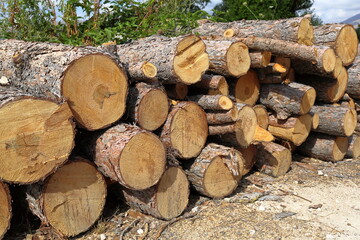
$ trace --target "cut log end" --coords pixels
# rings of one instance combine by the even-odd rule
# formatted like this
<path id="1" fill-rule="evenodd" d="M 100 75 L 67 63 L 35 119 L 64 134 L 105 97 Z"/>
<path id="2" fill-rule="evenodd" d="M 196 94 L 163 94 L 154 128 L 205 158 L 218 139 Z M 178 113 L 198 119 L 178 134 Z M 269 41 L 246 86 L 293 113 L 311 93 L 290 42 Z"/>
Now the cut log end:
<path id="1" fill-rule="evenodd" d="M 334 50 L 329 48 L 324 53 L 322 57 L 322 63 L 324 71 L 328 73 L 332 73 L 334 71 L 336 63 L 336 56 Z"/>
<path id="2" fill-rule="evenodd" d="M 175 73 L 180 79 L 184 83 L 188 85 L 193 84 L 201 80 L 201 76 L 209 67 L 209 58 L 206 52 L 206 47 L 203 41 L 197 36 L 192 35 L 188 36 L 181 40 L 177 46 L 177 51 L 176 55 L 174 59 L 174 69 Z"/>
<path id="3" fill-rule="evenodd" d="M 9 228 L 10 226 L 10 222 L 12 214 L 11 205 L 11 200 L 10 193 L 9 189 L 5 183 L 0 182 L 0 239 L 2 239 L 2 238 Z"/>
<path id="4" fill-rule="evenodd" d="M 332 153 L 333 161 L 339 161 L 343 159 L 347 151 L 349 145 L 347 137 L 336 137 L 335 142 L 333 146 Z"/>
<path id="5" fill-rule="evenodd" d="M 258 124 L 257 121 L 256 113 L 255 112 L 252 108 L 248 106 L 244 106 L 239 112 L 239 119 L 236 123 L 235 129 L 236 137 L 237 140 L 239 145 L 243 147 L 246 147 L 250 145 L 254 138 Z"/>
<path id="6" fill-rule="evenodd" d="M 64 74 L 64 78 L 62 84 L 62 94 L 67 100 L 77 122 L 83 127 L 89 130 L 95 130 L 103 128 L 118 120 L 124 114 L 128 87 L 128 83 L 126 75 L 123 71 L 112 59 L 105 55 L 99 54 L 92 54 L 78 59 L 70 65 Z"/>
<path id="7" fill-rule="evenodd" d="M 315 113 L 313 114 L 312 115 L 312 125 L 311 129 L 314 130 L 316 130 L 318 128 L 320 119 L 319 114 Z"/>
<path id="8" fill-rule="evenodd" d="M 344 134 L 347 136 L 351 136 L 355 130 L 357 123 L 357 114 L 355 110 L 353 109 L 348 109 L 348 110 L 345 114 L 343 122 L 344 122 L 344 127 L 343 125 L 344 130 Z"/>
<path id="9" fill-rule="evenodd" d="M 254 105 L 257 101 L 259 97 L 260 91 L 260 84 L 259 80 L 255 71 L 251 70 L 247 73 L 247 74 L 239 78 L 236 82 L 235 88 L 234 91 L 234 96 L 236 100 L 236 102 L 243 103 L 251 105 Z"/>
<path id="10" fill-rule="evenodd" d="M 358 51 L 358 40 L 356 32 L 353 26 L 351 25 L 347 25 L 341 29 L 340 32 L 337 37 L 336 42 L 335 49 L 338 56 L 342 59 L 344 66 L 347 66 L 351 64 L 355 59 L 357 55 Z"/>
<path id="11" fill-rule="evenodd" d="M 250 172 L 254 165 L 256 161 L 256 154 L 257 150 L 255 145 L 253 144 L 252 144 L 245 148 L 236 147 L 236 149 L 240 151 L 244 160 L 244 170 L 243 175 L 244 175 Z"/>
<path id="12" fill-rule="evenodd" d="M 316 97 L 316 90 L 313 88 L 309 88 L 304 94 L 301 100 L 300 113 L 300 114 L 304 114 L 309 112 L 312 106 L 314 105 Z"/>
<path id="13" fill-rule="evenodd" d="M 349 147 L 347 151 L 346 156 L 356 159 L 357 158 L 360 156 L 360 137 L 357 135 L 355 134 L 348 138 L 349 142 Z"/>
<path id="14" fill-rule="evenodd" d="M 229 109 L 233 108 L 233 103 L 231 99 L 229 97 L 225 96 L 221 96 L 219 99 L 219 107 L 220 105 L 222 109 L 225 110 L 231 110 Z"/>
<path id="15" fill-rule="evenodd" d="M 300 23 L 300 26 L 297 33 L 298 35 L 298 42 L 299 44 L 303 44 L 309 46 L 313 45 L 314 39 L 314 30 L 312 25 L 310 19 L 306 18 L 303 18 Z"/>
<path id="16" fill-rule="evenodd" d="M 261 105 L 255 105 L 253 108 L 255 112 L 257 117 L 257 121 L 259 126 L 265 129 L 267 129 L 269 124 L 269 119 L 267 110 L 265 106 Z"/>
<path id="17" fill-rule="evenodd" d="M 234 36 L 235 35 L 235 31 L 232 29 L 228 29 L 224 31 L 223 36 L 227 38 L 230 38 Z"/>
<path id="18" fill-rule="evenodd" d="M 208 94 L 211 95 L 225 95 L 225 96 L 229 95 L 229 87 L 225 77 L 221 76 L 215 76 L 217 77 L 221 78 L 220 79 L 218 83 L 218 85 L 216 89 L 209 89 Z"/>
<path id="19" fill-rule="evenodd" d="M 145 62 L 142 66 L 142 70 L 144 75 L 149 78 L 155 78 L 157 74 L 157 67 L 153 64 L 149 62 Z"/>
<path id="20" fill-rule="evenodd" d="M 240 42 L 233 42 L 235 43 L 231 44 L 226 54 L 226 63 L 229 73 L 233 76 L 238 77 L 246 74 L 248 71 L 250 67 L 251 61 L 248 48 L 246 45 Z"/>
<path id="21" fill-rule="evenodd" d="M 257 126 L 256 129 L 255 134 L 253 138 L 253 142 L 270 142 L 275 140 L 274 136 L 269 132 L 263 128 L 259 126 Z"/>
<path id="22" fill-rule="evenodd" d="M 274 63 L 273 67 L 272 65 L 273 71 L 273 72 L 282 73 L 286 73 L 288 71 L 286 67 L 278 63 Z"/>
<path id="23" fill-rule="evenodd" d="M 14 183 L 26 184 L 38 181 L 50 174 L 59 166 L 63 164 L 67 159 L 74 145 L 74 126 L 70 120 L 71 112 L 66 104 L 60 105 L 48 101 L 30 98 L 24 98 L 7 104 L 0 108 L 0 131 L 5 134 L 1 134 L 0 139 L 1 144 L 0 149 L 1 152 L 0 157 L 0 178 L 6 181 Z"/>
<path id="24" fill-rule="evenodd" d="M 342 67 L 338 76 L 335 81 L 333 86 L 328 89 L 328 97 L 331 103 L 332 102 L 336 102 L 340 100 L 343 96 L 345 94 L 348 82 L 348 75 L 347 71 L 345 67 Z"/>

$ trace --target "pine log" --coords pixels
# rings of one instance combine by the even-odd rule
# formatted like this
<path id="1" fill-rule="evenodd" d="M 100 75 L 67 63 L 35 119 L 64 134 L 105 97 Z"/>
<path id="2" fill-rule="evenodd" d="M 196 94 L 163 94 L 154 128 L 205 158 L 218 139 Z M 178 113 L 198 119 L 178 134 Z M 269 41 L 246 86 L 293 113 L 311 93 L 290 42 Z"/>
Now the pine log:
<path id="1" fill-rule="evenodd" d="M 122 56 L 126 56 L 128 62 L 150 62 L 157 67 L 157 78 L 162 82 L 168 84 L 172 84 L 179 82 L 189 85 L 200 81 L 202 74 L 209 68 L 209 60 L 208 55 L 205 50 L 205 44 L 200 38 L 194 35 L 183 36 L 170 38 L 163 36 L 153 36 L 137 40 L 127 44 L 118 45 L 117 52 L 120 60 Z"/>
<path id="2" fill-rule="evenodd" d="M 315 89 L 309 86 L 294 82 L 287 85 L 281 84 L 268 84 L 262 85 L 260 96 L 260 102 L 267 107 L 275 111 L 277 119 L 286 119 L 293 114 L 300 115 L 308 113 L 315 101 L 316 95 Z"/>
<path id="3" fill-rule="evenodd" d="M 188 93 L 188 86 L 185 84 L 181 83 L 178 83 L 174 84 L 169 84 L 164 86 L 166 90 L 168 97 L 172 99 L 180 100 L 184 100 Z"/>
<path id="4" fill-rule="evenodd" d="M 231 134 L 236 133 L 239 124 L 237 121 L 236 123 L 232 123 L 217 125 L 209 125 L 209 135 L 211 136 L 218 135 L 222 135 L 226 134 L 231 133 Z"/>
<path id="5" fill-rule="evenodd" d="M 89 130 L 94 130 L 106 127 L 118 120 L 124 114 L 128 87 L 127 78 L 125 73 L 118 63 L 115 58 L 103 50 L 91 47 L 76 47 L 52 43 L 44 43 L 26 42 L 15 40 L 0 40 L 0 76 L 6 77 L 11 84 L 29 93 L 35 97 L 48 98 L 60 104 L 66 99 L 75 118 L 79 125 Z"/>
<path id="6" fill-rule="evenodd" d="M 251 70 L 249 70 L 247 74 L 229 83 L 230 87 L 230 94 L 235 97 L 236 102 L 240 103 L 244 103 L 253 106 L 257 101 L 259 97 L 260 88 L 260 84 L 259 80 L 255 71 Z"/>
<path id="7" fill-rule="evenodd" d="M 275 140 L 274 136 L 268 131 L 265 129 L 259 126 L 256 126 L 256 130 L 253 138 L 253 142 L 270 142 Z"/>
<path id="8" fill-rule="evenodd" d="M 206 74 L 202 76 L 201 81 L 193 85 L 190 86 L 194 88 L 199 88 L 204 90 L 203 94 L 208 95 L 225 95 L 225 96 L 229 95 L 229 87 L 227 82 L 224 76 L 218 75 L 210 75 Z"/>
<path id="9" fill-rule="evenodd" d="M 105 205 L 107 190 L 105 179 L 91 162 L 82 158 L 74 158 L 65 165 L 60 168 L 43 183 L 32 184 L 28 187 L 26 199 L 33 214 L 39 217 L 43 225 L 51 226 L 59 232 L 65 237 L 69 237 L 77 235 L 89 229 L 101 215 Z"/>
<path id="10" fill-rule="evenodd" d="M 215 112 L 207 112 L 206 115 L 208 124 L 216 124 L 214 125 L 229 123 L 236 122 L 239 118 L 238 113 L 238 109 L 235 107 L 234 107 L 228 111 L 222 112 L 219 111 Z"/>
<path id="11" fill-rule="evenodd" d="M 10 227 L 10 223 L 12 215 L 11 198 L 10 192 L 8 186 L 4 183 L 0 181 L 0 239 L 2 239 L 5 234 Z"/>
<path id="12" fill-rule="evenodd" d="M 258 72 L 258 77 L 261 84 L 279 84 L 284 82 L 284 78 L 282 77 L 282 73 L 278 73 L 266 74 L 263 72 Z"/>
<path id="13" fill-rule="evenodd" d="M 244 20 L 224 23 L 207 21 L 194 30 L 193 32 L 203 35 L 215 35 L 229 37 L 254 37 L 252 36 L 266 38 L 279 39 L 287 41 L 296 42 L 300 44 L 311 45 L 313 44 L 313 29 L 309 17 L 298 17 L 294 18 L 277 20 Z"/>
<path id="14" fill-rule="evenodd" d="M 3 86 L 0 90 L 0 131 L 2 134 L 0 136 L 0 179 L 12 183 L 27 184 L 41 180 L 53 172 L 66 161 L 74 146 L 75 131 L 71 111 L 67 103 L 59 105 L 51 101 L 44 99 L 39 99 L 27 96 L 21 90 Z"/>
<path id="15" fill-rule="evenodd" d="M 285 84 L 289 84 L 290 83 L 295 82 L 296 78 L 295 74 L 295 70 L 292 68 L 290 68 L 284 79 L 283 83 Z"/>
<path id="16" fill-rule="evenodd" d="M 341 71 L 343 67 L 343 64 L 341 58 L 337 56 L 335 62 L 334 70 L 331 72 L 327 72 L 323 69 L 320 69 L 315 65 L 311 62 L 295 59 L 292 62 L 292 66 L 295 70 L 297 72 L 300 74 L 309 74 L 323 76 L 331 78 L 337 78 Z"/>
<path id="17" fill-rule="evenodd" d="M 172 106 L 169 114 L 161 133 L 161 138 L 168 151 L 168 153 L 180 158 L 189 159 L 197 156 L 205 145 L 208 134 L 208 125 L 205 112 L 200 106 L 193 102 L 186 102 L 184 101 Z"/>
<path id="18" fill-rule="evenodd" d="M 265 129 L 267 129 L 269 124 L 269 121 L 268 112 L 265 106 L 260 104 L 253 106 L 253 110 L 255 111 L 257 118 L 257 122 L 259 126 Z"/>
<path id="19" fill-rule="evenodd" d="M 359 157 L 360 155 L 360 137 L 356 134 L 352 134 L 348 139 L 349 143 L 349 147 L 348 148 L 345 156 L 351 158 L 355 159 Z"/>
<path id="20" fill-rule="evenodd" d="M 142 128 L 146 130 L 152 131 L 158 129 L 165 121 L 167 117 L 169 106 L 167 95 L 161 85 L 147 84 L 143 82 L 138 82 L 134 87 L 130 88 L 129 93 L 129 97 L 127 102 L 127 106 L 128 114 L 129 119 Z"/>
<path id="21" fill-rule="evenodd" d="M 348 73 L 348 83 L 346 91 L 352 98 L 356 99 L 360 99 L 360 55 L 358 55 L 352 65 L 347 69 Z"/>
<path id="22" fill-rule="evenodd" d="M 145 213 L 161 219 L 170 220 L 180 215 L 184 211 L 188 204 L 189 196 L 189 182 L 184 171 L 179 167 L 168 167 L 165 171 L 158 184 L 148 189 L 140 191 L 125 189 L 123 191 L 126 202 L 128 205 Z"/>
<path id="23" fill-rule="evenodd" d="M 188 100 L 195 102 L 204 109 L 209 110 L 229 110 L 233 107 L 233 103 L 229 97 L 222 95 L 196 95 L 194 96 L 188 96 Z"/>
<path id="24" fill-rule="evenodd" d="M 354 60 L 357 55 L 358 51 L 358 43 L 359 43 L 358 39 L 357 34 L 353 26 L 349 24 L 325 24 L 318 26 L 314 27 L 314 44 L 319 45 L 324 45 L 329 46 L 334 49 L 336 54 L 340 57 L 344 65 L 347 66 L 351 64 Z"/>
<path id="25" fill-rule="evenodd" d="M 256 162 L 255 164 L 260 171 L 268 175 L 275 177 L 279 177 L 284 175 L 289 170 L 292 158 L 291 151 L 286 148 L 280 145 L 273 142 L 262 142 L 255 145 L 257 147 Z"/>
<path id="26" fill-rule="evenodd" d="M 263 68 L 269 65 L 269 64 L 271 60 L 272 53 L 268 51 L 254 51 L 249 53 L 250 55 L 251 63 L 250 67 L 253 68 Z"/>
<path id="27" fill-rule="evenodd" d="M 297 151 L 301 154 L 311 157 L 316 158 L 327 161 L 339 161 L 343 159 L 347 151 L 349 143 L 347 137 L 334 136 L 326 135 L 327 134 L 312 133 L 302 145 L 297 148 Z"/>
<path id="28" fill-rule="evenodd" d="M 209 56 L 209 63 L 210 61 L 209 71 L 218 74 L 228 77 L 239 77 L 246 74 L 250 67 L 251 61 L 248 48 L 246 45 L 240 42 L 228 39 L 220 40 L 212 40 L 207 37 L 201 37 L 206 46 L 206 51 Z"/>
<path id="29" fill-rule="evenodd" d="M 256 159 L 257 148 L 256 147 L 253 143 L 245 148 L 242 148 L 238 146 L 235 146 L 235 149 L 239 151 L 240 151 L 244 160 L 244 166 L 243 175 L 245 175 L 250 172 L 254 165 L 255 165 Z"/>
<path id="30" fill-rule="evenodd" d="M 286 66 L 279 63 L 269 63 L 266 67 L 258 69 L 257 70 L 258 73 L 261 73 L 265 75 L 267 74 L 278 73 L 287 73 L 288 71 L 287 67 L 284 67 Z"/>
<path id="31" fill-rule="evenodd" d="M 320 121 L 320 117 L 318 113 L 310 111 L 309 113 L 312 117 L 312 123 L 311 128 L 312 130 L 316 130 L 318 128 Z"/>
<path id="32" fill-rule="evenodd" d="M 291 59 L 287 57 L 283 57 L 277 56 L 274 59 L 274 63 L 277 63 L 285 67 L 286 71 L 287 72 L 282 73 L 281 76 L 284 79 L 287 75 L 290 70 L 291 66 Z"/>
<path id="33" fill-rule="evenodd" d="M 88 140 L 85 147 L 87 148 L 102 173 L 115 181 L 128 188 L 136 190 L 140 190 L 148 188 L 156 184 L 159 180 L 165 169 L 166 157 L 165 147 L 156 135 L 139 127 L 127 124 L 119 124 L 103 132 L 99 133 Z"/>
<path id="34" fill-rule="evenodd" d="M 319 124 L 317 128 L 312 131 L 328 134 L 336 136 L 350 136 L 354 131 L 356 127 L 357 119 L 357 115 L 355 110 L 346 107 L 330 105 L 323 105 L 319 106 L 313 106 L 310 113 L 317 113 L 319 116 Z"/>
<path id="35" fill-rule="evenodd" d="M 305 114 L 298 117 L 291 117 L 285 120 L 281 120 L 277 119 L 274 115 L 269 115 L 269 122 L 268 131 L 275 136 L 285 140 L 288 140 L 292 142 L 297 146 L 301 145 L 305 141 L 309 134 L 311 130 L 312 122 L 312 118 L 310 114 Z"/>
<path id="36" fill-rule="evenodd" d="M 240 179 L 243 174 L 244 160 L 240 152 L 232 148 L 221 145 L 209 143 L 202 151 L 198 157 L 197 157 L 187 173 L 189 180 L 197 191 L 206 196 L 214 198 L 222 198 L 231 194 L 237 187 Z"/>

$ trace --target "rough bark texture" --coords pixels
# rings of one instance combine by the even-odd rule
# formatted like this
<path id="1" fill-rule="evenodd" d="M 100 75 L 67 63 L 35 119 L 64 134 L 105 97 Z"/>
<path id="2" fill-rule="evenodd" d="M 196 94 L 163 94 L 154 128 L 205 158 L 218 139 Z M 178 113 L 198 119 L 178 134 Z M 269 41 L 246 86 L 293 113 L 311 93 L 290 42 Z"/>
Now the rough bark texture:
<path id="1" fill-rule="evenodd" d="M 193 85 L 191 85 L 191 88 L 197 93 L 193 94 L 189 94 L 192 95 L 202 94 L 209 95 L 225 95 L 225 96 L 229 95 L 229 87 L 227 82 L 224 76 L 218 75 L 210 75 L 206 74 L 202 76 L 201 81 Z"/>
<path id="2" fill-rule="evenodd" d="M 358 55 L 352 65 L 347 69 L 348 73 L 348 85 L 346 91 L 351 97 L 356 99 L 360 99 L 360 55 Z"/>
<path id="3" fill-rule="evenodd" d="M 260 102 L 267 107 L 273 110 L 277 113 L 276 116 L 279 119 L 286 119 L 293 114 L 300 115 L 307 113 L 313 105 L 315 101 L 316 96 L 316 92 L 312 87 L 298 83 L 291 83 L 287 85 L 277 84 L 270 84 L 262 85 L 260 96 Z"/>
<path id="4" fill-rule="evenodd" d="M 346 153 L 346 157 L 357 159 L 360 155 L 360 137 L 358 135 L 354 134 L 348 138 L 349 142 L 349 146 L 347 151 Z"/>
<path id="5" fill-rule="evenodd" d="M 209 110 L 229 110 L 233 107 L 233 103 L 227 96 L 221 95 L 196 95 L 194 96 L 188 96 L 188 99 L 195 102 L 204 109 Z"/>
<path id="6" fill-rule="evenodd" d="M 271 52 L 267 51 L 256 51 L 248 53 L 250 54 L 251 64 L 251 68 L 263 68 L 269 65 L 269 64 L 271 60 L 271 56 L 272 56 Z"/>
<path id="7" fill-rule="evenodd" d="M 215 112 L 207 112 L 206 115 L 208 123 L 209 124 L 219 124 L 230 123 L 234 122 L 238 120 L 238 111 L 237 109 L 233 107 L 231 110 L 222 112 L 219 111 Z"/>
<path id="8" fill-rule="evenodd" d="M 210 125 L 209 128 L 209 134 L 210 136 L 217 135 L 222 135 L 230 133 L 235 133 L 237 129 L 237 124 L 235 123 L 227 123 L 229 124 L 215 125 Z"/>
<path id="9" fill-rule="evenodd" d="M 243 174 L 244 160 L 240 152 L 232 148 L 212 143 L 206 146 L 195 160 L 187 173 L 189 179 L 195 189 L 202 194 L 209 197 L 218 198 L 224 197 L 232 193 L 238 185 L 238 182 Z"/>
<path id="10" fill-rule="evenodd" d="M 0 181 L 0 229 L 0 239 L 2 239 L 2 238 L 10 227 L 10 222 L 12 215 L 11 199 L 10 192 L 8 186 L 4 183 Z"/>

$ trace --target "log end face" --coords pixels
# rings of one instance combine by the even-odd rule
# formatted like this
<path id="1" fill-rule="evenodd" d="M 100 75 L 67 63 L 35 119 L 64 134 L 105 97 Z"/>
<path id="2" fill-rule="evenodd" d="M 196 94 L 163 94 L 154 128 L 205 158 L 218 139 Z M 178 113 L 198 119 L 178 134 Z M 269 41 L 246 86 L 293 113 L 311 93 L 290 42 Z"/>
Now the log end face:
<path id="1" fill-rule="evenodd" d="M 216 89 L 213 89 L 209 88 L 208 94 L 211 95 L 225 95 L 225 96 L 229 95 L 229 87 L 225 77 L 223 76 L 217 75 L 213 77 L 216 78 L 218 78 L 218 84 Z"/>
<path id="2" fill-rule="evenodd" d="M 261 64 L 264 68 L 265 67 L 269 65 L 271 61 L 272 53 L 269 51 L 263 51 L 262 54 Z"/>
<path id="3" fill-rule="evenodd" d="M 277 165 L 273 170 L 272 175 L 275 177 L 279 177 L 285 175 L 286 173 L 290 168 L 291 163 L 292 159 L 292 155 L 290 150 L 284 147 L 282 150 L 274 154 L 274 156 L 277 160 L 278 164 Z"/>
<path id="4" fill-rule="evenodd" d="M 319 114 L 317 113 L 313 113 L 312 116 L 312 125 L 311 129 L 314 130 L 316 130 L 318 128 L 320 120 Z"/>
<path id="5" fill-rule="evenodd" d="M 248 47 L 244 44 L 240 42 L 234 42 L 229 48 L 226 54 L 226 64 L 229 72 L 232 76 L 239 77 L 246 74 L 250 68 L 251 62 Z"/>
<path id="6" fill-rule="evenodd" d="M 10 226 L 10 222 L 12 214 L 11 205 L 11 199 L 9 189 L 5 183 L 0 182 L 0 219 L 1 217 L 0 226 L 0 239 L 2 239 L 2 238 L 9 228 Z"/>
<path id="7" fill-rule="evenodd" d="M 149 78 L 155 78 L 157 74 L 157 67 L 153 64 L 149 62 L 145 62 L 142 66 L 142 71 L 144 75 L 145 76 Z"/>
<path id="8" fill-rule="evenodd" d="M 296 146 L 300 146 L 307 138 L 311 131 L 312 121 L 312 116 L 309 114 L 305 114 L 298 117 L 294 126 L 292 130 L 292 133 L 291 140 Z"/>
<path id="9" fill-rule="evenodd" d="M 298 42 L 299 44 L 303 44 L 309 46 L 313 45 L 314 39 L 314 31 L 313 27 L 309 18 L 303 18 L 300 23 L 300 25 L 298 31 Z"/>
<path id="10" fill-rule="evenodd" d="M 233 108 L 233 103 L 231 99 L 229 97 L 225 96 L 221 96 L 219 99 L 219 107 L 220 105 L 222 109 L 225 110 L 231 110 L 229 109 Z"/>
<path id="11" fill-rule="evenodd" d="M 339 101 L 344 95 L 345 94 L 348 83 L 348 75 L 347 71 L 345 67 L 342 67 L 338 76 L 334 82 L 334 83 L 328 90 L 328 100 L 333 103 Z"/>
<path id="12" fill-rule="evenodd" d="M 322 57 L 322 66 L 326 73 L 332 73 L 334 71 L 336 63 L 336 57 L 335 53 L 333 49 L 329 48 L 324 53 Z"/>
<path id="13" fill-rule="evenodd" d="M 256 114 L 258 125 L 264 129 L 267 129 L 269 124 L 269 120 L 268 113 L 265 106 L 261 105 L 255 105 L 253 108 Z"/>
<path id="14" fill-rule="evenodd" d="M 236 100 L 236 102 L 248 104 L 252 106 L 256 103 L 259 97 L 260 91 L 260 84 L 259 80 L 255 71 L 251 70 L 249 70 L 247 74 L 239 78 L 236 82 L 234 93 L 234 96 Z"/>
<path id="15" fill-rule="evenodd" d="M 253 142 L 257 127 L 258 126 L 256 114 L 254 110 L 249 106 L 244 106 L 239 113 L 239 120 L 236 122 L 235 129 L 236 138 L 238 143 L 241 147 L 246 147 L 250 145 Z"/>
<path id="16" fill-rule="evenodd" d="M 338 56 L 342 59 L 344 66 L 348 66 L 349 65 L 354 61 L 358 53 L 358 45 L 359 43 L 356 32 L 353 26 L 351 25 L 345 25 L 340 31 L 336 40 L 335 50 Z"/>
<path id="17" fill-rule="evenodd" d="M 316 91 L 315 89 L 311 87 L 305 92 L 301 100 L 300 109 L 300 114 L 304 114 L 308 113 L 313 105 L 314 105 L 316 97 Z"/>
<path id="18" fill-rule="evenodd" d="M 347 137 L 336 137 L 333 147 L 332 152 L 332 160 L 335 161 L 339 161 L 343 159 L 344 158 L 349 146 L 348 139 Z"/>
<path id="19" fill-rule="evenodd" d="M 353 109 L 348 109 L 344 116 L 344 121 L 343 119 L 344 124 L 343 129 L 344 127 L 344 134 L 348 137 L 352 135 L 355 130 L 357 123 L 357 114 L 355 110 Z"/>
<path id="20" fill-rule="evenodd" d="M 352 157 L 355 159 L 359 157 L 360 155 L 360 137 L 356 135 L 353 135 L 353 139 L 354 137 L 355 139 L 352 145 L 353 145 L 352 148 Z"/>
<path id="21" fill-rule="evenodd" d="M 226 38 L 230 38 L 234 36 L 235 35 L 235 31 L 232 29 L 226 29 L 223 34 L 224 37 Z"/>

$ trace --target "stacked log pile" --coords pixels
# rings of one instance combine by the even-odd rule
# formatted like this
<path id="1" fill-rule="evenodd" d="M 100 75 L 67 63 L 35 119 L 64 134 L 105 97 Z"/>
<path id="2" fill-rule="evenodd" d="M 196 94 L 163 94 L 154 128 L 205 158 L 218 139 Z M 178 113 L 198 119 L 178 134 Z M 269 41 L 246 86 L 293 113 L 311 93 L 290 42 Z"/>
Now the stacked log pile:
<path id="1" fill-rule="evenodd" d="M 360 156 L 360 116 L 356 115 L 360 107 L 360 58 L 358 54 L 358 41 L 351 25 L 336 24 L 313 28 L 307 17 L 270 21 L 240 21 L 229 23 L 217 23 L 202 21 L 192 35 L 169 38 L 162 36 L 154 36 L 123 44 L 107 43 L 100 47 L 72 47 L 60 44 L 26 42 L 15 40 L 0 40 L 0 162 L 0 239 L 9 227 L 11 215 L 11 199 L 8 184 L 28 184 L 26 195 L 30 210 L 39 217 L 43 225 L 50 226 L 64 237 L 74 236 L 89 229 L 102 213 L 107 193 L 106 181 L 122 184 L 124 200 L 128 205 L 155 217 L 168 220 L 180 215 L 188 205 L 190 185 L 201 194 L 213 198 L 221 198 L 229 195 L 238 187 L 243 176 L 255 167 L 260 171 L 274 177 L 283 176 L 289 170 L 294 152 L 328 161 L 340 161 L 346 156 L 354 158 Z"/>

